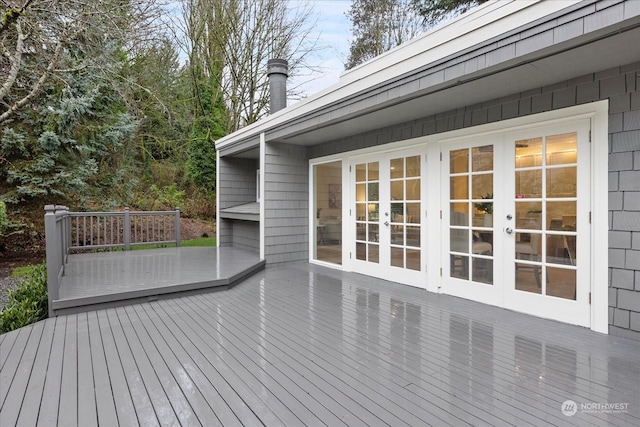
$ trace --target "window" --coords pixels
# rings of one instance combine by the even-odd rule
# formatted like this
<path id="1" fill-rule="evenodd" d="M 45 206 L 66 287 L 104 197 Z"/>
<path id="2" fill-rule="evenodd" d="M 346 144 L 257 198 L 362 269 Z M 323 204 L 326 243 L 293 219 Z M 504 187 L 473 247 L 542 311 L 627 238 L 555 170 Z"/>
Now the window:
<path id="1" fill-rule="evenodd" d="M 314 194 L 314 215 L 312 230 L 314 246 L 313 259 L 340 265 L 342 264 L 342 163 L 338 161 L 313 166 Z"/>

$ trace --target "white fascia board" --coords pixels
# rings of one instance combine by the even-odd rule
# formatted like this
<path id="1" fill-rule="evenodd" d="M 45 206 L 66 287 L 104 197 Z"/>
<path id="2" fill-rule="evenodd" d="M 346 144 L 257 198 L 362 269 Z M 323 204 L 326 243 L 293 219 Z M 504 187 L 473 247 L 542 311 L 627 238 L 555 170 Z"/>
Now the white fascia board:
<path id="1" fill-rule="evenodd" d="M 482 43 L 578 3 L 584 0 L 495 0 L 484 4 L 450 21 L 343 74 L 338 83 L 308 98 L 218 140 L 216 146 L 220 149 L 251 137 L 277 126 L 333 104 L 396 77 L 407 73 L 461 51 Z"/>

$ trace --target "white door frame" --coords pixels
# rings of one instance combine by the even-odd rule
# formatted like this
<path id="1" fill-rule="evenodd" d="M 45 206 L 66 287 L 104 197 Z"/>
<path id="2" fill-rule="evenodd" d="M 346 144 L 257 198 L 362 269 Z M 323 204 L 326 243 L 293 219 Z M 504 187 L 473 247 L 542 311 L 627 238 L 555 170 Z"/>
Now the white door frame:
<path id="1" fill-rule="evenodd" d="M 446 133 L 386 144 L 310 160 L 310 164 L 333 160 L 343 160 L 343 235 L 346 243 L 352 240 L 355 233 L 350 216 L 350 201 L 354 196 L 350 191 L 351 180 L 348 171 L 349 160 L 354 157 L 400 149 L 414 148 L 423 149 L 426 170 L 422 175 L 426 184 L 423 189 L 426 205 L 423 209 L 427 218 L 424 224 L 424 230 L 428 235 L 428 250 L 426 254 L 425 288 L 430 291 L 444 293 L 440 271 L 442 266 L 441 242 L 444 237 L 442 223 L 438 218 L 442 213 L 441 198 L 441 164 L 440 157 L 442 147 L 466 137 L 481 138 L 559 123 L 564 123 L 584 119 L 591 120 L 590 135 L 590 201 L 591 222 L 590 226 L 590 259 L 585 260 L 590 266 L 591 318 L 591 330 L 603 333 L 608 333 L 608 204 L 602 201 L 608 200 L 608 101 L 601 101 L 582 105 L 453 131 Z M 348 250 L 344 250 L 342 270 L 352 271 Z M 427 240 L 422 238 L 423 247 L 427 247 Z M 312 178 L 310 174 L 310 191 Z M 310 208 L 309 217 L 313 215 Z"/>
<path id="2" fill-rule="evenodd" d="M 355 236 L 356 230 L 355 193 L 356 177 L 355 164 L 378 162 L 379 166 L 379 202 L 380 210 L 379 214 L 380 256 L 380 263 L 366 263 L 357 259 L 356 250 L 356 241 L 352 238 L 348 239 L 349 265 L 350 270 L 426 289 L 427 277 L 425 272 L 428 253 L 428 248 L 425 243 L 427 234 L 426 221 L 427 189 L 425 145 L 420 147 L 406 148 L 349 157 L 346 162 L 349 166 L 349 186 L 351 193 L 351 199 L 349 199 L 349 236 Z M 420 251 L 419 271 L 385 265 L 385 261 L 390 260 L 391 241 L 390 208 L 391 202 L 389 193 L 391 180 L 388 168 L 391 159 L 401 157 L 412 157 L 415 156 L 420 157 L 420 187 L 420 221 L 415 225 L 419 225 L 421 246 Z"/>
<path id="3" fill-rule="evenodd" d="M 589 120 L 590 156 L 591 165 L 586 168 L 590 185 L 590 198 L 589 209 L 591 220 L 589 226 L 589 239 L 590 253 L 584 263 L 589 265 L 589 290 L 591 295 L 590 312 L 590 329 L 603 333 L 608 333 L 608 204 L 601 202 L 608 200 L 608 101 L 600 101 L 594 103 L 528 116 L 457 131 L 445 134 L 446 138 L 438 138 L 438 145 L 441 151 L 450 144 L 455 144 L 463 140 L 497 137 L 502 141 L 501 135 L 560 124 L 578 122 L 582 120 Z M 444 221 L 442 221 L 441 231 L 441 240 L 443 241 L 448 237 L 444 233 Z M 444 257 L 440 254 L 443 267 L 448 265 Z M 447 289 L 440 283 L 440 290 L 447 294 Z M 544 317 L 544 313 L 535 313 L 536 316 Z M 575 323 L 568 319 L 564 319 L 568 323 Z M 500 215 L 500 211 L 493 214 Z M 440 182 L 441 186 L 447 184 Z M 496 275 L 495 280 L 500 280 Z"/>

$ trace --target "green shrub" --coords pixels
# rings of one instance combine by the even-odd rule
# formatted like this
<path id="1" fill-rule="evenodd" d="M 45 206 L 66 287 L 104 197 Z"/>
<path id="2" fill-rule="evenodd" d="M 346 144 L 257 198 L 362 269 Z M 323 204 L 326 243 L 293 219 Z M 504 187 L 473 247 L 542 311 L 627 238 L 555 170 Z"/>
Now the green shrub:
<path id="1" fill-rule="evenodd" d="M 21 278 L 30 276 L 36 266 L 32 265 L 27 265 L 29 266 L 22 266 L 14 268 L 11 273 L 11 277 L 16 278 Z"/>
<path id="2" fill-rule="evenodd" d="M 183 204 L 185 192 L 184 190 L 178 190 L 176 184 L 172 182 L 169 186 L 165 186 L 161 188 L 154 184 L 150 187 L 150 191 L 155 197 L 154 209 L 161 209 L 172 210 Z"/>
<path id="3" fill-rule="evenodd" d="M 10 292 L 8 298 L 8 303 L 5 308 L 0 311 L 0 333 L 5 333 L 47 318 L 48 312 L 47 278 L 46 269 L 46 264 L 32 266 L 26 277 L 18 287 Z"/>

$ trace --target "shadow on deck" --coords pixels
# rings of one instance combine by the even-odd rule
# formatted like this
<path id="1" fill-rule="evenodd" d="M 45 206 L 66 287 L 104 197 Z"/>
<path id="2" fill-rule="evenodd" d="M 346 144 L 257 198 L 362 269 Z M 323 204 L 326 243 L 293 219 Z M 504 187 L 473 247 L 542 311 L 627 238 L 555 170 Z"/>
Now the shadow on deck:
<path id="1" fill-rule="evenodd" d="M 52 307 L 56 315 L 67 314 L 150 301 L 228 288 L 257 271 L 264 268 L 265 262 L 255 253 L 234 248 L 179 247 L 133 251 L 76 254 L 70 255 L 60 284 L 59 299 L 52 301 Z"/>

